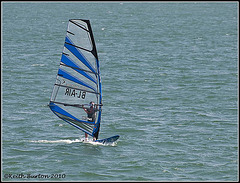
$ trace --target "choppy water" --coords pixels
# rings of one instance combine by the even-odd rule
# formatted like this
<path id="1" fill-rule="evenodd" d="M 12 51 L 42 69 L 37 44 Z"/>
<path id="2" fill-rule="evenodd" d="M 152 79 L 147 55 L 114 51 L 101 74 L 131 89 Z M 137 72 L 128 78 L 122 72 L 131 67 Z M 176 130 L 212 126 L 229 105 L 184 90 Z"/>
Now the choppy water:
<path id="1" fill-rule="evenodd" d="M 6 181 L 17 181 L 22 180 L 35 181 L 134 181 L 239 181 L 238 172 L 238 29 L 238 3 L 122 3 L 115 3 L 2 3 L 2 10 L 2 179 Z M 47 107 L 55 80 L 65 37 L 68 20 L 76 18 L 90 19 L 94 34 L 99 56 L 103 88 L 103 111 L 100 138 L 120 134 L 117 145 L 105 146 L 88 143 L 82 143 L 83 133 L 57 118 Z"/>

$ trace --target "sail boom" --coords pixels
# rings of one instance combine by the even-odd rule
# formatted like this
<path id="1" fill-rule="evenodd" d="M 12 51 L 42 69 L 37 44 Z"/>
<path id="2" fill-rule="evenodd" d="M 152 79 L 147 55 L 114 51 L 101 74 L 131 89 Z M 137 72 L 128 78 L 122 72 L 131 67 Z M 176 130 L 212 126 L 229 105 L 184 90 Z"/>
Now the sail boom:
<path id="1" fill-rule="evenodd" d="M 71 104 L 59 102 L 50 101 L 50 102 L 63 105 L 66 106 L 70 106 L 74 107 L 83 108 L 84 105 L 90 105 L 88 104 L 81 104 L 83 105 L 77 104 Z M 94 104 L 97 106 L 102 106 L 102 104 Z M 99 110 L 98 109 L 98 111 L 99 111 Z"/>

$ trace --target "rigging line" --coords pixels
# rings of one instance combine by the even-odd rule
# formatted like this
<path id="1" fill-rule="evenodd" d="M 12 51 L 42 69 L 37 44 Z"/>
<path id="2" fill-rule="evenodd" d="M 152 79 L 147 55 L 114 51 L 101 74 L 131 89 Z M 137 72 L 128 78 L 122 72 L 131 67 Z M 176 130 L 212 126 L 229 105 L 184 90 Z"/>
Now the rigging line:
<path id="1" fill-rule="evenodd" d="M 78 90 L 89 93 L 97 94 L 98 95 L 102 95 L 99 93 L 87 90 L 85 90 L 83 89 L 70 86 L 58 84 L 56 82 L 54 85 L 62 87 L 74 89 Z"/>
<path id="2" fill-rule="evenodd" d="M 88 32 L 89 32 L 87 29 L 82 26 L 71 20 L 69 20 L 69 21 L 79 27 Z"/>

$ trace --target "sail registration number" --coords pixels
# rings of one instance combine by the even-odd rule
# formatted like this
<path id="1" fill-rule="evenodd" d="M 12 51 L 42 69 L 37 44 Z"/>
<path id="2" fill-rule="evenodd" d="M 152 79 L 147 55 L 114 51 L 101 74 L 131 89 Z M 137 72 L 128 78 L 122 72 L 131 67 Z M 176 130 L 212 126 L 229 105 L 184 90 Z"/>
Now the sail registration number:
<path id="1" fill-rule="evenodd" d="M 86 95 L 86 92 L 82 91 L 69 88 L 66 88 L 65 93 L 65 95 L 79 98 L 84 99 L 85 99 Z"/>

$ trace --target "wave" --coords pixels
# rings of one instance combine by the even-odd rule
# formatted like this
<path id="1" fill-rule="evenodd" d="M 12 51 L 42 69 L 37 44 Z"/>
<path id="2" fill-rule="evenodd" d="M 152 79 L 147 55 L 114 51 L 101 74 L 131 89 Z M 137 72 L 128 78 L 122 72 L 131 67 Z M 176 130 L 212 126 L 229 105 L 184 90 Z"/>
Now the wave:
<path id="1" fill-rule="evenodd" d="M 111 146 L 116 146 L 117 142 L 103 144 L 98 142 L 94 142 L 92 139 L 88 139 L 86 142 L 85 138 L 79 138 L 81 139 L 69 140 L 71 139 L 59 140 L 31 140 L 28 142 L 37 143 L 57 143 L 55 144 L 60 143 L 70 144 L 73 143 L 82 143 L 96 145 Z"/>

